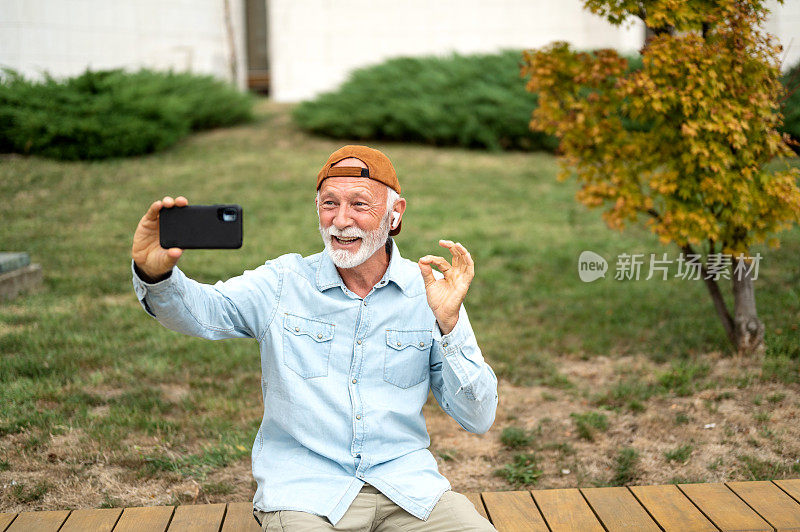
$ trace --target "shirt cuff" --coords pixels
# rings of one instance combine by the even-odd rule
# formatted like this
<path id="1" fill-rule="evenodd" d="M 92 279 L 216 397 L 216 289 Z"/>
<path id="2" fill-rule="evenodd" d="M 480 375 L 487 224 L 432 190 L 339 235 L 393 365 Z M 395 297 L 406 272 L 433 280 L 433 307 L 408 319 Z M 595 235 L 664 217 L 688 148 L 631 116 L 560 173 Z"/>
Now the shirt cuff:
<path id="1" fill-rule="evenodd" d="M 433 329 L 433 341 L 438 342 L 445 354 L 458 350 L 466 341 L 470 335 L 470 331 L 462 312 L 460 310 L 458 320 L 452 331 L 446 335 L 442 335 L 437 321 Z"/>
<path id="2" fill-rule="evenodd" d="M 465 367 L 463 348 L 472 337 L 472 332 L 462 306 L 456 325 L 452 331 L 446 335 L 442 335 L 437 324 L 434 328 L 433 337 L 440 347 L 445 364 L 449 366 L 457 380 L 457 383 L 450 383 L 450 387 L 455 390 L 452 395 L 457 396 L 462 393 L 467 399 L 476 400 L 470 381 L 469 374 Z"/>
<path id="3" fill-rule="evenodd" d="M 174 271 L 177 267 L 174 268 L 169 277 L 156 283 L 148 283 L 141 279 L 137 273 L 134 259 L 131 260 L 132 282 L 135 293 L 145 311 L 153 317 L 156 317 L 145 300 L 148 293 L 161 293 L 168 289 L 173 285 L 176 276 Z"/>

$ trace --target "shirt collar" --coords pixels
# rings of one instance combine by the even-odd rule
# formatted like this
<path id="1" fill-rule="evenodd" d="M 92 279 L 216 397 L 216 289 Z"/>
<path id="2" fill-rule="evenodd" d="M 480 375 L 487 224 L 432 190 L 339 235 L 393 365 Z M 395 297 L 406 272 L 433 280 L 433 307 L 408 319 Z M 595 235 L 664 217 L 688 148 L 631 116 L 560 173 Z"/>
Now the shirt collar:
<path id="1" fill-rule="evenodd" d="M 378 287 L 382 287 L 390 281 L 394 282 L 405 293 L 413 278 L 407 268 L 404 268 L 403 259 L 393 238 L 389 237 L 389 241 L 391 246 L 391 253 L 389 265 L 381 280 L 377 284 Z M 321 254 L 321 258 L 317 266 L 316 281 L 317 288 L 321 291 L 328 289 L 335 286 L 345 287 L 344 283 L 327 251 L 323 250 Z"/>

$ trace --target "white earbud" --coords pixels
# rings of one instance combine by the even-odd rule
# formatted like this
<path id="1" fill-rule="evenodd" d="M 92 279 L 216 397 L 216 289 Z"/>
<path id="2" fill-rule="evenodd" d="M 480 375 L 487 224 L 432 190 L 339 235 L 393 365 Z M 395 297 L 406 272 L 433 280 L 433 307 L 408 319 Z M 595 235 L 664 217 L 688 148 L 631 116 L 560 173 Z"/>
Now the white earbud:
<path id="1" fill-rule="evenodd" d="M 396 212 L 392 212 L 392 223 L 391 228 L 393 229 L 397 227 L 399 221 L 400 215 L 400 214 Z"/>

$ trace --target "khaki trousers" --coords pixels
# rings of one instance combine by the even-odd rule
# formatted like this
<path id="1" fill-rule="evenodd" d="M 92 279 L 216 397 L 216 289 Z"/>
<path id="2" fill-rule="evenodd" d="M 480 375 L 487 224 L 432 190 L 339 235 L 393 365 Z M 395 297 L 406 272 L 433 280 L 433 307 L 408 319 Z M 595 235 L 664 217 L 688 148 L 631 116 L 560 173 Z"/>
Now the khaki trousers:
<path id="1" fill-rule="evenodd" d="M 266 512 L 254 510 L 254 516 L 264 532 L 284 531 L 295 532 L 318 531 L 377 532 L 446 532 L 469 531 L 496 531 L 489 521 L 479 514 L 472 503 L 462 494 L 449 490 L 442 495 L 426 521 L 413 516 L 397 505 L 372 485 L 365 484 L 347 511 L 335 527 L 325 517 L 304 512 L 285 510 Z"/>

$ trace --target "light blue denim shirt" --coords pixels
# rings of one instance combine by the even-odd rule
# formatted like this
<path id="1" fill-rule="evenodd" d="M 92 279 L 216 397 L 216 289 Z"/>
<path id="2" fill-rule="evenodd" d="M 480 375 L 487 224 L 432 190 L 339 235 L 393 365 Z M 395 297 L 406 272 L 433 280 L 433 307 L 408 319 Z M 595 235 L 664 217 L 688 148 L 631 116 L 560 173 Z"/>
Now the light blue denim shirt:
<path id="1" fill-rule="evenodd" d="M 430 440 L 422 410 L 430 387 L 439 405 L 467 431 L 484 434 L 494 421 L 498 399 L 496 375 L 482 356 L 463 305 L 455 329 L 443 337 L 427 301 L 423 280 L 417 263 L 401 257 L 396 244 L 391 238 L 391 258 L 385 275 L 363 299 L 347 288 L 326 251 L 306 257 L 289 253 L 229 280 L 211 285 L 194 282 L 176 267 L 168 279 L 149 285 L 133 274 L 133 287 L 145 310 L 166 327 L 185 334 L 210 339 L 253 337 L 260 345 L 264 415 L 252 449 L 252 471 L 257 484 L 253 507 L 262 511 L 297 510 L 325 516 L 336 525 L 366 481 L 417 518 L 426 519 L 443 493 L 451 488 L 449 481 L 439 473 L 436 460 L 428 449 Z"/>

